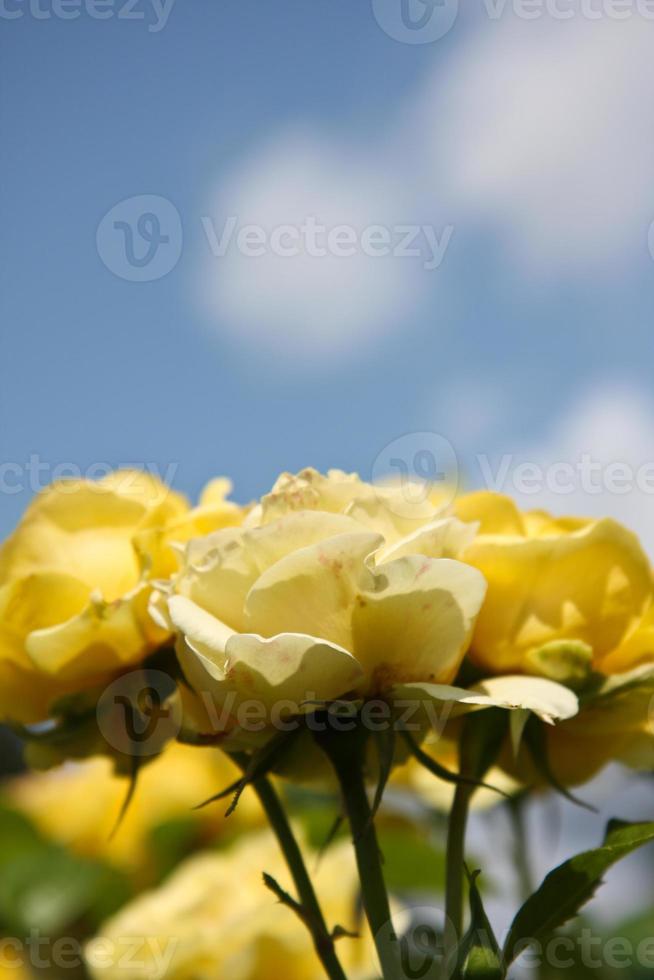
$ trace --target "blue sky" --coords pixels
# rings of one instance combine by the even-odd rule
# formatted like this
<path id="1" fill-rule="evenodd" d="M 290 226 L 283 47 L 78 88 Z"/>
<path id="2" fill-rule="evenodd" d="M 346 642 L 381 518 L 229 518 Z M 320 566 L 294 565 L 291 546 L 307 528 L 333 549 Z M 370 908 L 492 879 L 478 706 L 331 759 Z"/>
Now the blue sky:
<path id="1" fill-rule="evenodd" d="M 174 468 L 176 486 L 192 495 L 215 473 L 231 475 L 241 500 L 264 491 L 280 470 L 308 465 L 356 468 L 368 477 L 390 441 L 414 432 L 437 432 L 451 442 L 471 483 L 479 483 L 478 452 L 532 460 L 572 460 L 582 451 L 638 466 L 654 459 L 651 381 L 654 263 L 647 244 L 654 211 L 652 104 L 654 24 L 635 13 L 623 21 L 583 17 L 523 19 L 513 5 L 473 4 L 444 36 L 430 43 L 404 44 L 379 26 L 396 1 L 365 3 L 174 3 L 161 30 L 152 4 L 140 0 L 133 8 L 143 19 L 125 19 L 124 0 L 109 1 L 107 19 L 95 19 L 82 4 L 77 18 L 63 21 L 47 1 L 3 0 L 1 17 L 2 225 L 1 456 L 5 465 L 0 532 L 10 531 L 30 495 L 29 480 L 14 494 L 15 474 L 35 456 L 45 465 L 148 464 Z M 241 226 L 297 228 L 308 215 L 362 232 L 380 224 L 396 242 L 400 226 L 428 227 L 447 244 L 438 268 L 425 269 L 425 239 L 418 257 L 343 257 L 243 255 L 233 241 L 225 255 L 213 256 L 206 228 L 220 235 L 230 215 Z M 103 248 L 118 249 L 127 240 L 109 223 L 110 244 L 97 229 L 110 209 L 145 195 L 169 201 L 182 226 L 169 245 L 176 262 L 162 278 L 134 282 L 103 263 Z M 598 501 L 576 488 L 552 506 L 629 514 L 647 539 L 651 494 L 601 495 Z"/>

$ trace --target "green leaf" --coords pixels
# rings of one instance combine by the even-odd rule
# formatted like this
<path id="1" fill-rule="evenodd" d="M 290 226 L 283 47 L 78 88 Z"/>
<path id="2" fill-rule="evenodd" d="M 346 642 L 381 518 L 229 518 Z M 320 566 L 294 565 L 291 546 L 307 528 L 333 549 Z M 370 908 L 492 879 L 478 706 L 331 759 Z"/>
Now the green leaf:
<path id="1" fill-rule="evenodd" d="M 608 826 L 603 844 L 599 847 L 579 854 L 565 862 L 548 874 L 538 889 L 524 904 L 515 917 L 505 944 L 504 953 L 507 964 L 514 960 L 524 946 L 533 941 L 541 941 L 577 914 L 581 907 L 592 898 L 605 873 L 612 865 L 632 851 L 654 839 L 654 822 L 630 824 L 612 820 Z"/>
<path id="2" fill-rule="evenodd" d="M 485 912 L 477 884 L 479 870 L 469 874 L 466 868 L 469 884 L 469 896 L 471 919 L 469 929 L 460 943 L 457 973 L 464 980 L 478 980 L 483 977 L 487 980 L 501 980 L 504 974 L 501 959 L 501 953 L 491 925 Z"/>

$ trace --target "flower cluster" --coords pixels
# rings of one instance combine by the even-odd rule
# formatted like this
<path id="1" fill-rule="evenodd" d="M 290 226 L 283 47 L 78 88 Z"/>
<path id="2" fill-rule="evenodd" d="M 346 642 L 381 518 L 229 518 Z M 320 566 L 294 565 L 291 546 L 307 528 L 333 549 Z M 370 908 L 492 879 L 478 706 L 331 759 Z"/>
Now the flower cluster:
<path id="1" fill-rule="evenodd" d="M 453 708 L 449 720 L 484 707 L 501 706 L 557 723 L 548 734 L 552 766 L 563 783 L 583 782 L 612 757 L 648 769 L 653 763 L 654 741 L 651 707 L 654 654 L 654 609 L 651 565 L 634 535 L 611 519 L 555 518 L 543 512 L 522 513 L 509 498 L 485 492 L 462 495 L 448 508 L 436 497 L 410 495 L 403 487 L 370 485 L 354 474 L 310 470 L 284 475 L 258 503 L 242 508 L 228 500 L 229 481 L 213 480 L 195 508 L 148 475 L 122 471 L 100 481 L 59 482 L 38 496 L 0 552 L 0 714 L 9 722 L 28 724 L 59 716 L 70 694 L 94 692 L 173 642 L 181 672 L 179 686 L 186 731 L 229 738 L 233 747 L 260 745 L 288 721 L 335 702 L 376 703 L 433 702 Z M 514 777 L 533 778 L 529 762 L 516 744 L 504 763 Z"/>
<path id="2" fill-rule="evenodd" d="M 451 805 L 446 851 L 446 926 L 442 964 L 457 978 L 480 956 L 504 977 L 532 914 L 517 915 L 503 951 L 493 942 L 479 953 L 474 933 L 463 933 L 463 878 L 466 813 L 476 792 L 483 806 L 501 793 L 516 802 L 534 784 L 567 794 L 615 759 L 642 771 L 654 769 L 654 581 L 650 563 L 634 534 L 615 522 L 520 511 L 510 498 L 487 492 L 466 493 L 451 501 L 401 485 L 373 485 L 348 472 L 307 470 L 282 476 L 261 500 L 244 507 L 229 501 L 230 482 L 214 479 L 195 506 L 148 475 L 121 470 L 100 481 L 60 481 L 37 496 L 0 552 L 0 718 L 26 739 L 29 761 L 45 768 L 67 758 L 107 755 L 14 787 L 14 802 L 54 838 L 93 856 L 115 817 L 125 816 L 133 849 L 105 848 L 105 859 L 136 876 L 145 867 L 152 825 L 180 808 L 233 796 L 230 813 L 249 784 L 255 791 L 236 830 L 267 817 L 292 879 L 291 891 L 266 833 L 250 835 L 229 852 L 192 859 L 160 889 L 135 900 L 107 923 L 85 953 L 92 976 L 111 978 L 122 971 L 121 944 L 128 934 L 143 938 L 140 967 L 130 977 L 319 977 L 342 980 L 371 975 L 374 944 L 383 979 L 397 978 L 399 950 L 374 822 L 388 781 L 439 808 Z M 321 792 L 333 792 L 335 775 L 355 850 L 362 903 L 371 930 L 358 945 L 348 935 L 357 879 L 338 844 L 318 876 L 324 912 L 271 775 L 322 782 Z M 594 882 L 613 859 L 654 838 L 654 824 L 610 825 L 604 847 L 579 857 Z M 556 905 L 569 886 L 564 865 L 558 890 L 549 884 L 536 904 Z M 190 835 L 219 833 L 210 809 L 195 818 Z M 471 916 L 490 934 L 471 874 Z M 120 795 L 126 784 L 111 768 L 131 780 L 126 817 Z M 200 764 L 198 745 L 224 750 Z M 73 811 L 56 808 L 62 782 Z"/>

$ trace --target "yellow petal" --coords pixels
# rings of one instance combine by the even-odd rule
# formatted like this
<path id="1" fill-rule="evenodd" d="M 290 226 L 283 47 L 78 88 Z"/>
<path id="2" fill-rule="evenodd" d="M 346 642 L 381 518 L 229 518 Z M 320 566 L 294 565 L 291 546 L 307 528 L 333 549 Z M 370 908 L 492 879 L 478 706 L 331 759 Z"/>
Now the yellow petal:
<path id="1" fill-rule="evenodd" d="M 355 522 L 344 516 L 320 512 L 304 511 L 290 514 L 286 517 L 260 528 L 230 528 L 191 542 L 186 549 L 185 567 L 177 582 L 177 590 L 239 632 L 264 632 L 250 622 L 245 611 L 245 600 L 251 588 L 265 571 L 285 556 L 330 537 L 358 527 Z M 271 632 L 284 632 L 284 627 Z"/>
<path id="2" fill-rule="evenodd" d="M 147 611 L 149 587 L 143 584 L 123 598 L 107 604 L 99 597 L 94 597 L 81 613 L 57 625 L 32 631 L 26 638 L 25 645 L 26 651 L 32 662 L 39 670 L 64 680 L 84 679 L 87 684 L 99 683 L 111 672 L 139 662 L 165 638 L 150 620 Z"/>
<path id="3" fill-rule="evenodd" d="M 58 572 L 73 576 L 92 589 L 99 589 L 107 600 L 117 599 L 135 587 L 140 577 L 140 566 L 131 540 L 137 531 L 170 516 L 186 506 L 181 499 L 153 478 L 143 474 L 120 471 L 101 481 L 60 481 L 38 494 L 27 509 L 18 527 L 0 550 L 0 584 L 36 573 Z"/>
<path id="4" fill-rule="evenodd" d="M 640 616 L 651 589 L 651 574 L 648 561 L 634 535 L 610 519 L 603 519 L 565 535 L 557 534 L 531 539 L 517 536 L 484 535 L 477 537 L 465 551 L 463 558 L 482 571 L 488 582 L 488 594 L 477 623 L 472 645 L 472 657 L 493 673 L 524 670 L 524 657 L 529 650 L 554 640 L 573 639 L 587 644 L 593 649 L 595 666 L 601 669 L 603 658 L 619 644 L 633 621 Z"/>
<path id="5" fill-rule="evenodd" d="M 601 666 L 602 671 L 607 674 L 619 674 L 630 670 L 640 665 L 654 664 L 654 600 L 650 600 L 647 611 L 641 621 L 637 622 L 620 645 L 602 659 Z"/>
<path id="6" fill-rule="evenodd" d="M 356 533 L 340 534 L 313 545 L 295 550 L 277 562 L 259 577 L 248 594 L 246 608 L 249 630 L 268 637 L 283 632 L 295 632 L 320 636 L 332 643 L 347 650 L 352 650 L 352 613 L 358 594 L 372 581 L 364 560 L 381 545 L 382 539 L 377 535 L 360 531 Z"/>
<path id="7" fill-rule="evenodd" d="M 4 623 L 23 639 L 34 630 L 48 628 L 72 617 L 83 610 L 89 601 L 90 591 L 87 585 L 70 575 L 56 572 L 46 572 L 38 574 L 35 573 L 12 581 L 0 589 L 0 617 Z"/>
<path id="8" fill-rule="evenodd" d="M 522 535 L 526 532 L 523 517 L 514 501 L 510 498 L 501 494 L 485 491 L 480 491 L 463 495 L 454 502 L 454 512 L 463 522 L 478 522 L 480 534 Z"/>
<path id="9" fill-rule="evenodd" d="M 21 724 L 33 724 L 48 718 L 51 705 L 69 691 L 68 687 L 36 671 L 24 651 L 22 642 L 0 624 L 0 721 Z"/>
<path id="10" fill-rule="evenodd" d="M 482 575 L 470 566 L 448 559 L 431 559 L 414 555 L 381 564 L 372 570 L 373 580 L 369 588 L 360 589 L 353 617 L 354 643 L 353 652 L 366 671 L 367 681 L 375 692 L 386 690 L 394 684 L 412 680 L 449 681 L 455 676 L 468 645 L 476 617 L 485 595 L 485 583 Z"/>

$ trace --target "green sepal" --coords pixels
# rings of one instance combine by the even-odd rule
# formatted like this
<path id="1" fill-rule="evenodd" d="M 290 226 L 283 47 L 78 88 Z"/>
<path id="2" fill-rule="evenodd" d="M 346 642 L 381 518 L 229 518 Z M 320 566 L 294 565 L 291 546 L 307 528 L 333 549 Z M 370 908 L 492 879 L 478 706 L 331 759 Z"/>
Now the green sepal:
<path id="1" fill-rule="evenodd" d="M 502 963 L 502 955 L 491 925 L 486 914 L 477 885 L 479 870 L 470 873 L 466 867 L 466 873 L 469 885 L 470 925 L 459 946 L 457 967 L 454 975 L 465 980 L 500 980 L 505 975 Z"/>

